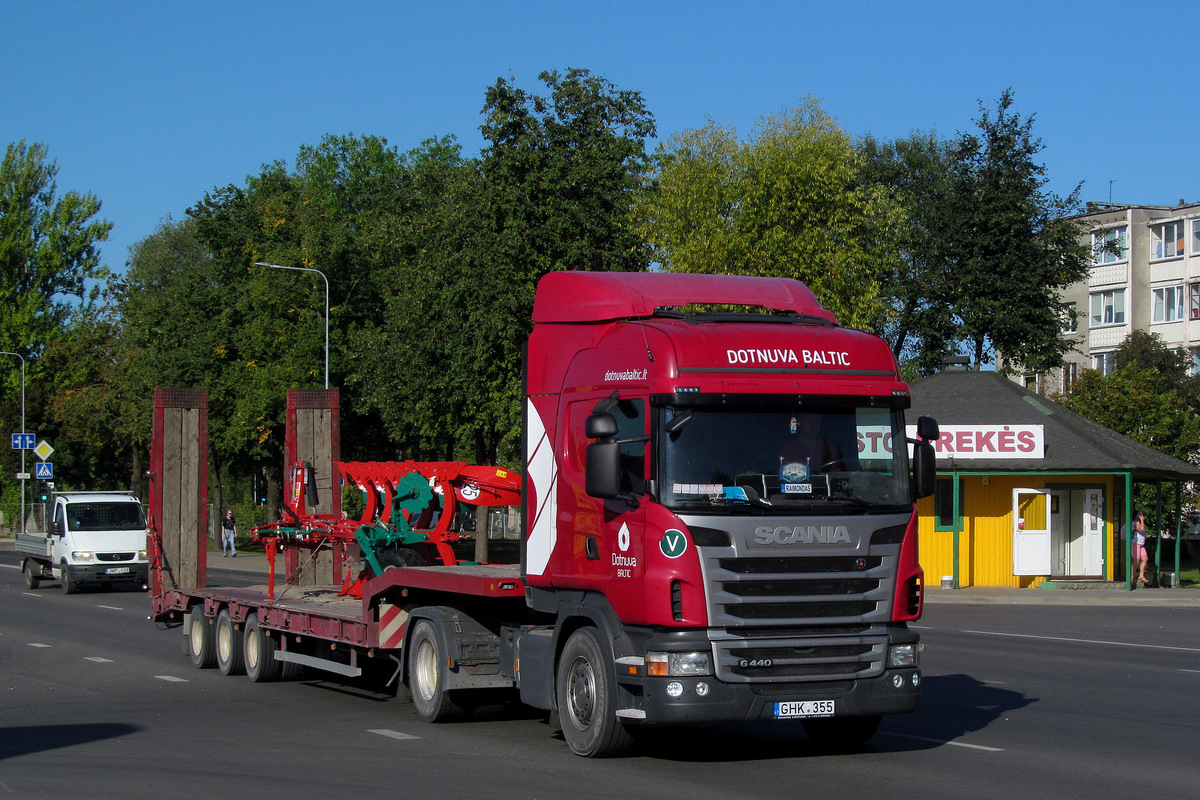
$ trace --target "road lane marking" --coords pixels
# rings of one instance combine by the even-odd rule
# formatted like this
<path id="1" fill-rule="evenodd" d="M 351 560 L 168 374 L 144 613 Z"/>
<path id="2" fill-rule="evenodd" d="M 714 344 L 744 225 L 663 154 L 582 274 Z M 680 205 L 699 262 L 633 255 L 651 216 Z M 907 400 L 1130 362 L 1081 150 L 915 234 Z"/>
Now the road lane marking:
<path id="1" fill-rule="evenodd" d="M 17 565 L 4 564 L 0 564 L 0 568 L 1 567 L 12 569 L 21 570 L 21 567 Z"/>
<path id="2" fill-rule="evenodd" d="M 399 740 L 408 740 L 419 739 L 420 737 L 388 729 L 369 729 L 367 732 Z"/>
<path id="3" fill-rule="evenodd" d="M 880 731 L 878 735 L 883 735 L 944 745 L 949 745 L 990 752 L 1004 752 L 1004 749 L 950 740 L 938 739 L 930 737 L 903 734 L 884 731 Z"/>
<path id="4" fill-rule="evenodd" d="M 121 611 L 125 609 L 122 607 L 118 607 L 106 605 L 99 605 L 96 607 L 111 610 L 116 610 Z"/>
<path id="5" fill-rule="evenodd" d="M 1124 642 L 1037 635 L 975 630 L 964 630 L 965 633 L 1014 638 L 1020 638 L 1045 641 L 1051 641 L 1092 644 L 1109 646 L 1189 652 L 1200 652 L 1200 648 L 1163 645 L 1143 644 Z"/>
<path id="6" fill-rule="evenodd" d="M 28 646 L 39 648 L 50 648 L 53 646 L 45 643 L 35 642 L 30 642 Z"/>
<path id="7" fill-rule="evenodd" d="M 85 661 L 86 660 L 92 661 L 98 663 L 113 663 L 112 659 L 108 659 L 103 657 L 85 657 Z"/>
<path id="8" fill-rule="evenodd" d="M 156 675 L 155 678 L 161 680 L 168 682 L 188 682 L 187 679 L 169 675 Z"/>

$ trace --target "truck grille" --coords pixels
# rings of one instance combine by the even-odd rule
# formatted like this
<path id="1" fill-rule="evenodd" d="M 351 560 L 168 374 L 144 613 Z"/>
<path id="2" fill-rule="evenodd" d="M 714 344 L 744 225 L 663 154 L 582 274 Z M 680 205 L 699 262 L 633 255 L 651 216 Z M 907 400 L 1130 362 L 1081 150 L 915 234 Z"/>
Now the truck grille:
<path id="1" fill-rule="evenodd" d="M 698 546 L 709 592 L 710 639 L 713 645 L 718 679 L 728 682 L 762 684 L 789 684 L 847 682 L 882 675 L 885 666 L 900 540 L 875 534 L 891 534 L 887 525 L 865 531 L 851 526 L 850 540 L 844 547 L 821 546 L 822 552 L 803 546 L 753 547 L 752 529 L 730 530 L 726 546 Z"/>
<path id="2" fill-rule="evenodd" d="M 117 562 L 130 561 L 134 560 L 135 554 L 131 552 L 132 553 L 97 553 L 96 556 L 97 561 L 106 562 Z"/>

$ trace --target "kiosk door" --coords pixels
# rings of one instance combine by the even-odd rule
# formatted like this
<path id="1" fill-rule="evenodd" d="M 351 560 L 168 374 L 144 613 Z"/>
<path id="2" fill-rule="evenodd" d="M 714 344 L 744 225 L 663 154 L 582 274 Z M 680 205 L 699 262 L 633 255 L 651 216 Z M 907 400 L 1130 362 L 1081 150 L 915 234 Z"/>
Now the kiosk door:
<path id="1" fill-rule="evenodd" d="M 1050 490 L 1017 488 L 1013 490 L 1013 565 L 1014 575 L 1051 575 Z"/>

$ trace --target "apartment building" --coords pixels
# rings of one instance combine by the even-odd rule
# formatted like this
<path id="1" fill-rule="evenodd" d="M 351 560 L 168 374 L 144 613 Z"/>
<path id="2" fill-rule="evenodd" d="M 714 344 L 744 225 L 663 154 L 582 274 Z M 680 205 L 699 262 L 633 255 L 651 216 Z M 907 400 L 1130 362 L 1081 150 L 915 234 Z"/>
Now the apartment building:
<path id="1" fill-rule="evenodd" d="M 1028 388 L 1048 395 L 1071 387 L 1082 368 L 1094 368 L 1108 375 L 1113 369 L 1113 353 L 1135 328 L 1159 335 L 1169 348 L 1190 352 L 1194 370 L 1200 371 L 1200 203 L 1182 204 L 1175 206 L 1151 206 L 1090 203 L 1087 212 L 1077 217 L 1087 225 L 1082 235 L 1094 254 L 1088 278 L 1062 291 L 1064 335 L 1074 346 L 1063 367 L 1049 374 L 1025 375 L 1018 379 Z"/>

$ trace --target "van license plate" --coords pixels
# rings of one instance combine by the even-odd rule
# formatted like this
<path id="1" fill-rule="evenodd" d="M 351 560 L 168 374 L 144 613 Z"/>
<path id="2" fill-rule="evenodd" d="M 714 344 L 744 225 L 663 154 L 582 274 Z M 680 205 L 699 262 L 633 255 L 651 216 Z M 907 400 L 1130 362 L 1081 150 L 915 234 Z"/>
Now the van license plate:
<path id="1" fill-rule="evenodd" d="M 131 571 L 129 567 L 118 567 L 116 568 L 109 568 L 105 569 L 105 574 L 110 575 L 123 574 L 127 574 Z"/>
<path id="2" fill-rule="evenodd" d="M 835 715 L 835 700 L 820 700 L 818 701 L 782 701 L 774 703 L 774 718 L 781 719 L 819 717 L 826 717 Z"/>

